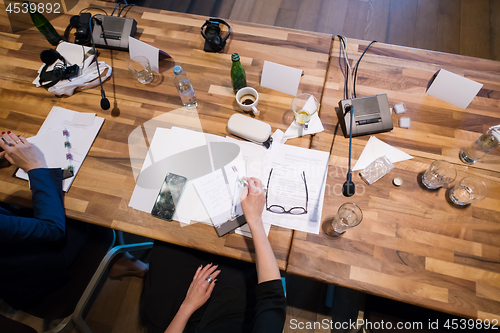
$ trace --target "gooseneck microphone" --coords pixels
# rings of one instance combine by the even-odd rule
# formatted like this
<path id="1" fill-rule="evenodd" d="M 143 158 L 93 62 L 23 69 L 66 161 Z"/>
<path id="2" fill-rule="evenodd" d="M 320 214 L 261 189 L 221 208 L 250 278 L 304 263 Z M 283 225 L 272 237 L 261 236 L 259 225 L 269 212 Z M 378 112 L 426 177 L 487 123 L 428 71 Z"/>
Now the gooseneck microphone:
<path id="1" fill-rule="evenodd" d="M 342 188 L 342 192 L 344 196 L 349 197 L 353 196 L 355 193 L 355 185 L 353 181 L 352 180 L 351 163 L 352 141 L 352 135 L 353 113 L 353 108 L 350 104 L 345 107 L 345 112 L 350 112 L 350 129 L 349 150 L 349 156 L 348 171 L 346 180 Z"/>
<path id="2" fill-rule="evenodd" d="M 103 88 L 102 80 L 98 63 L 97 53 L 96 50 L 93 36 L 92 21 L 92 16 L 89 21 L 89 25 L 91 38 L 94 54 L 96 59 L 96 63 L 98 74 L 101 90 L 101 98 L 100 105 L 103 110 L 108 110 L 110 107 L 110 103 L 108 99 L 106 98 L 104 89 Z"/>

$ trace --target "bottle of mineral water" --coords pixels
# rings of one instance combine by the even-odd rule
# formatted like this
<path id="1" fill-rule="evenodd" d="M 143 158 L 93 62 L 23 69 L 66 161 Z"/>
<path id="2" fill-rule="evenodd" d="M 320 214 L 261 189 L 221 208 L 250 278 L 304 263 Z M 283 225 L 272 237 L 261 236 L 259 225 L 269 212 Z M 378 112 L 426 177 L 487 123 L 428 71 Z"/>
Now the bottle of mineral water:
<path id="1" fill-rule="evenodd" d="M 183 105 L 188 107 L 192 107 L 197 105 L 197 100 L 192 86 L 189 77 L 183 71 L 182 67 L 177 65 L 173 69 L 175 75 L 174 79 L 174 83 L 177 89 L 181 99 Z"/>
<path id="2" fill-rule="evenodd" d="M 500 142 L 500 124 L 489 128 L 486 132 L 482 135 L 471 145 L 468 147 L 460 149 L 459 156 L 460 160 L 464 163 L 470 165 L 475 163 L 485 155 L 495 148 L 499 146 Z"/>

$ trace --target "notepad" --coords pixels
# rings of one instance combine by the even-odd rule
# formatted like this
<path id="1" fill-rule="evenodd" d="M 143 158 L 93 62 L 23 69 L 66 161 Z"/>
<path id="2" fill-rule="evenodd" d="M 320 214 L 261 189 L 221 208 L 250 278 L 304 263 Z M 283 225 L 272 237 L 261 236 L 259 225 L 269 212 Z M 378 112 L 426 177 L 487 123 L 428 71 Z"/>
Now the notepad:
<path id="1" fill-rule="evenodd" d="M 59 107 L 53 107 L 41 127 L 36 136 L 28 139 L 28 141 L 35 145 L 43 154 L 48 167 L 53 168 L 66 168 L 72 164 L 74 176 L 63 180 L 63 190 L 67 192 L 75 178 L 97 135 L 104 121 L 104 118 L 95 116 L 95 113 L 83 113 Z M 19 168 L 14 175 L 22 179 L 28 180 L 28 174 Z M 66 140 L 70 141 L 71 147 L 70 151 L 71 157 L 71 162 L 69 159 L 67 147 L 65 145 Z M 63 134 L 63 130 L 68 130 L 69 138 Z"/>

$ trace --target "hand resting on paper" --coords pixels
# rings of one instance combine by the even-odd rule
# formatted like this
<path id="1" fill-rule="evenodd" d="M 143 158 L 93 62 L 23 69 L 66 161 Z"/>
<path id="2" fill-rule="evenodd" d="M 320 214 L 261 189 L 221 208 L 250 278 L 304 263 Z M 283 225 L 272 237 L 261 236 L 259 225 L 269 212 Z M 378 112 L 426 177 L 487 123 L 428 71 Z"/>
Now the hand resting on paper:
<path id="1" fill-rule="evenodd" d="M 4 150 L 0 154 L 0 158 L 4 157 L 8 161 L 12 164 L 22 169 L 27 172 L 33 169 L 42 168 L 46 168 L 47 166 L 42 154 L 35 146 L 31 144 L 22 136 L 17 136 L 10 131 L 6 133 L 4 131 L 0 141 L 0 147 Z"/>

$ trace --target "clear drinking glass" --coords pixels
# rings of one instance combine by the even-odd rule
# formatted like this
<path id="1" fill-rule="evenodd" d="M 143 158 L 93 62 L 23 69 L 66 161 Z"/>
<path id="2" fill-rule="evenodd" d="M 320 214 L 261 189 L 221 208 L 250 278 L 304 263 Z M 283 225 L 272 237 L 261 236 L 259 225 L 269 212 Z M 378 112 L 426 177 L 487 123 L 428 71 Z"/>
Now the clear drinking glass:
<path id="1" fill-rule="evenodd" d="M 294 97 L 291 104 L 293 112 L 295 117 L 295 121 L 306 129 L 307 129 L 310 120 L 314 114 L 318 111 L 319 105 L 318 101 L 312 94 L 303 93 Z"/>
<path id="2" fill-rule="evenodd" d="M 435 160 L 425 172 L 422 178 L 422 183 L 426 188 L 431 189 L 436 189 L 441 187 L 454 181 L 457 174 L 456 170 L 452 164 L 446 161 L 442 160 Z"/>
<path id="3" fill-rule="evenodd" d="M 361 209 L 354 203 L 346 203 L 341 205 L 333 222 L 332 223 L 333 229 L 336 233 L 340 234 L 344 233 L 348 229 L 357 226 L 362 221 L 363 215 Z"/>
<path id="4" fill-rule="evenodd" d="M 131 73 L 137 78 L 140 83 L 146 84 L 150 83 L 153 79 L 153 73 L 149 61 L 146 57 L 142 56 L 137 56 L 130 59 L 128 64 L 128 68 Z"/>
<path id="5" fill-rule="evenodd" d="M 469 177 L 465 177 L 456 185 L 450 190 L 449 195 L 451 201 L 457 205 L 466 205 L 471 203 L 474 201 L 478 201 L 483 200 L 486 196 L 487 192 L 487 188 L 486 183 L 482 180 L 477 178 Z"/>

